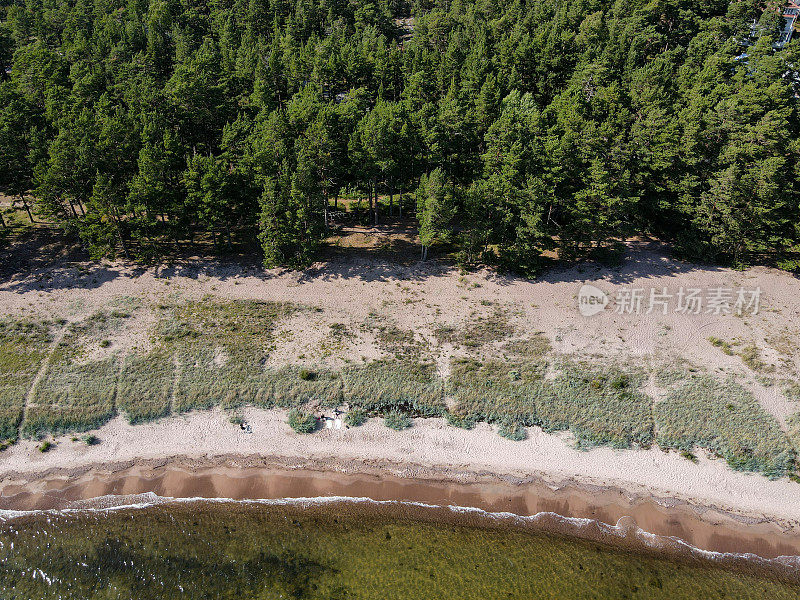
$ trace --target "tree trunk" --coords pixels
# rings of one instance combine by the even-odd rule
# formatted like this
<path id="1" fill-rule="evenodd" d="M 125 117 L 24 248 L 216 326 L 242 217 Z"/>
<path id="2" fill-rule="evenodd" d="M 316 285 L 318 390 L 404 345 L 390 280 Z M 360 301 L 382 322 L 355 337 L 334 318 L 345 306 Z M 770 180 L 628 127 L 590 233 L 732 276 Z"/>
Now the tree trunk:
<path id="1" fill-rule="evenodd" d="M 323 189 L 324 203 L 324 226 L 327 231 L 328 228 L 329 219 L 328 215 L 329 205 L 329 201 L 327 189 Z"/>
<path id="2" fill-rule="evenodd" d="M 32 224 L 36 222 L 35 221 L 32 215 L 31 209 L 26 200 L 24 194 L 20 194 L 20 198 L 22 202 L 24 208 L 27 213 Z"/>
<path id="3" fill-rule="evenodd" d="M 177 227 L 171 227 L 173 235 L 176 251 L 180 250 L 179 232 Z M 166 222 L 165 219 L 164 222 Z M 162 215 L 163 217 L 163 212 Z"/>
<path id="4" fill-rule="evenodd" d="M 398 208 L 399 218 L 402 219 L 403 217 L 403 210 L 402 212 L 403 205 L 402 188 L 399 192 L 398 197 Z"/>
<path id="5" fill-rule="evenodd" d="M 0 223 L 4 229 L 8 229 L 8 226 L 3 216 L 1 210 L 0 213 Z"/>
<path id="6" fill-rule="evenodd" d="M 117 213 L 114 210 L 112 213 L 116 227 L 117 234 L 122 247 L 123 253 L 126 259 L 130 259 L 128 248 L 123 235 L 121 226 L 121 222 Z"/>
<path id="7" fill-rule="evenodd" d="M 371 220 L 373 212 L 373 206 L 372 189 L 371 185 L 372 184 L 368 185 L 368 207 L 370 220 Z"/>
<path id="8" fill-rule="evenodd" d="M 393 211 L 394 213 L 393 204 L 393 183 L 391 179 L 389 181 L 389 195 L 390 199 L 389 208 L 389 216 L 393 218 Z"/>
<path id="9" fill-rule="evenodd" d="M 67 199 L 68 203 L 72 211 L 73 215 L 76 220 L 78 219 L 78 214 L 73 203 L 71 199 Z"/>
<path id="10" fill-rule="evenodd" d="M 374 225 L 377 226 L 378 224 L 378 202 L 377 183 L 377 179 L 373 179 L 373 188 L 374 192 L 373 194 L 375 202 L 374 205 Z"/>

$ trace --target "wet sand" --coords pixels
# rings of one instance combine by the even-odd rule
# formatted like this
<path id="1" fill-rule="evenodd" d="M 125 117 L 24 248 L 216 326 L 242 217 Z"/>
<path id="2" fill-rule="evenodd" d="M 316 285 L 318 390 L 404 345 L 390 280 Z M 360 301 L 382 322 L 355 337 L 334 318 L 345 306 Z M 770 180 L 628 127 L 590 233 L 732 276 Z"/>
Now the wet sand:
<path id="1" fill-rule="evenodd" d="M 568 479 L 556 484 L 537 477 L 519 478 L 452 469 L 437 469 L 404 463 L 403 468 L 414 476 L 402 477 L 394 474 L 398 466 L 384 461 L 346 462 L 333 469 L 331 462 L 302 461 L 267 457 L 226 455 L 220 457 L 189 459 L 185 457 L 93 465 L 77 469 L 55 469 L 37 475 L 9 473 L 0 481 L 0 509 L 33 510 L 107 506 L 137 502 L 135 495 L 151 493 L 168 498 L 227 498 L 237 500 L 332 497 L 368 498 L 378 501 L 416 502 L 429 505 L 472 507 L 492 513 L 508 513 L 521 516 L 541 515 L 524 525 L 597 541 L 610 541 L 642 550 L 666 551 L 690 557 L 709 557 L 685 545 L 716 553 L 754 554 L 765 559 L 800 556 L 800 538 L 795 524 L 749 518 L 709 506 L 694 505 L 684 501 L 653 496 L 633 496 L 618 488 L 591 486 Z M 798 558 L 781 558 L 773 566 L 784 565 L 790 570 L 800 574 Z M 716 556 L 739 563 L 744 559 Z"/>

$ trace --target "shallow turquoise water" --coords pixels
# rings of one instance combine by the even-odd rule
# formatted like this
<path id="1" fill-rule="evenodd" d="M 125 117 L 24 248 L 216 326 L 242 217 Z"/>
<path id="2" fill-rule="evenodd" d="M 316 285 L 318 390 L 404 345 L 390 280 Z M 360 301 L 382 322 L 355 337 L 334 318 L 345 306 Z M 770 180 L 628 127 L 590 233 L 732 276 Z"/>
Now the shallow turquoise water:
<path id="1" fill-rule="evenodd" d="M 432 598 L 668 598 L 672 600 L 706 598 L 800 598 L 800 587 L 750 573 L 721 568 L 704 561 L 671 560 L 623 551 L 610 546 L 528 531 L 479 519 L 437 519 L 408 507 L 388 509 L 355 504 L 267 504 L 223 502 L 180 502 L 133 509 L 30 514 L 0 523 L 0 597 L 7 599 L 216 598 L 220 599 L 325 598 L 423 599 Z"/>

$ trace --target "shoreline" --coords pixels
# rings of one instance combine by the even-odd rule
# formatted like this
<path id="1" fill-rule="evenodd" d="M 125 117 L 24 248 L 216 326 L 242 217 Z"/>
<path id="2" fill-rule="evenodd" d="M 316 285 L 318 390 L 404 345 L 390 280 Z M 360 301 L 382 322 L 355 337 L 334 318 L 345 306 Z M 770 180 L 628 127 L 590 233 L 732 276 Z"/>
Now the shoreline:
<path id="1" fill-rule="evenodd" d="M 350 499 L 426 507 L 458 507 L 466 511 L 482 511 L 495 518 L 536 517 L 535 522 L 521 521 L 523 527 L 595 541 L 602 541 L 633 550 L 733 564 L 756 563 L 772 572 L 800 580 L 800 538 L 794 527 L 771 520 L 747 517 L 718 508 L 651 494 L 641 495 L 620 488 L 585 484 L 571 478 L 556 483 L 540 474 L 522 478 L 458 469 L 437 468 L 409 463 L 396 464 L 378 460 L 342 463 L 285 457 L 224 455 L 193 458 L 182 456 L 87 465 L 81 468 L 53 469 L 40 474 L 6 473 L 0 483 L 0 510 L 30 511 L 113 507 L 135 503 L 142 498 L 209 500 L 255 501 L 293 498 Z"/>
<path id="2" fill-rule="evenodd" d="M 768 480 L 762 476 L 733 471 L 723 462 L 700 454 L 698 464 L 657 449 L 616 450 L 606 447 L 577 451 L 567 438 L 530 427 L 528 439 L 517 443 L 500 437 L 488 424 L 478 424 L 472 431 L 454 428 L 441 419 L 416 419 L 412 428 L 399 433 L 387 428 L 377 419 L 347 430 L 322 430 L 310 435 L 297 435 L 288 428 L 285 411 L 249 407 L 241 411 L 254 433 L 245 433 L 220 409 L 194 412 L 146 424 L 131 425 L 119 416 L 94 432 L 101 442 L 90 446 L 61 435 L 49 452 L 41 453 L 35 440 L 23 440 L 0 454 L 0 509 L 27 511 L 131 504 L 138 494 L 154 494 L 161 498 L 198 498 L 244 500 L 346 497 L 450 507 L 468 507 L 492 514 L 536 516 L 534 528 L 549 522 L 560 533 L 581 538 L 589 531 L 614 544 L 624 543 L 639 551 L 727 562 L 759 564 L 783 577 L 800 577 L 800 505 L 795 501 L 800 485 L 788 480 Z"/>

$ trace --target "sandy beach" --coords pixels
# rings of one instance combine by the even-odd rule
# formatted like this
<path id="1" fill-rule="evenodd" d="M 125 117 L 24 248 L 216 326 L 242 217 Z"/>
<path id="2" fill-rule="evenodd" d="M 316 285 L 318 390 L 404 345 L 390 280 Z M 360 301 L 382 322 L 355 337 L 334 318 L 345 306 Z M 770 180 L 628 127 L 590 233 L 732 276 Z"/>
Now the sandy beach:
<path id="1" fill-rule="evenodd" d="M 579 453 L 558 437 L 531 430 L 529 440 L 514 443 L 499 437 L 486 425 L 467 432 L 449 427 L 441 420 L 420 420 L 410 431 L 392 432 L 375 419 L 358 429 L 321 431 L 312 436 L 300 436 L 290 431 L 281 412 L 249 409 L 245 413 L 254 433 L 248 434 L 228 422 L 223 411 L 199 412 L 153 424 L 131 426 L 119 418 L 97 431 L 102 443 L 88 447 L 64 437 L 58 440 L 58 452 L 39 454 L 33 442 L 24 441 L 5 453 L 0 478 L 0 508 L 26 510 L 82 506 L 85 500 L 110 495 L 131 495 L 152 492 L 160 496 L 247 499 L 293 497 L 344 496 L 476 507 L 492 512 L 505 511 L 524 516 L 550 511 L 565 516 L 595 519 L 604 524 L 637 528 L 661 536 L 678 538 L 698 548 L 719 552 L 752 553 L 765 558 L 800 555 L 800 508 L 795 501 L 797 484 L 787 481 L 770 481 L 759 476 L 733 472 L 721 462 L 703 458 L 698 465 L 662 451 L 596 449 Z"/>
<path id="2" fill-rule="evenodd" d="M 511 441 L 497 435 L 496 427 L 480 422 L 471 431 L 452 427 L 442 418 L 416 419 L 409 430 L 393 431 L 374 418 L 361 427 L 298 435 L 286 423 L 286 411 L 245 407 L 238 411 L 252 429 L 250 434 L 230 422 L 231 413 L 214 407 L 133 426 L 120 414 L 94 432 L 100 443 L 89 446 L 67 435 L 50 438 L 55 446 L 47 453 L 39 452 L 40 440 L 22 439 L 0 454 L 0 507 L 20 509 L 61 507 L 102 495 L 153 492 L 161 496 L 255 498 L 289 495 L 340 495 L 464 505 L 529 515 L 545 511 L 637 527 L 654 534 L 677 537 L 698 548 L 723 552 L 751 552 L 767 558 L 800 554 L 800 483 L 731 469 L 725 461 L 697 447 L 692 460 L 657 446 L 620 450 L 605 446 L 578 450 L 571 432 L 549 433 L 531 426 L 524 441 Z M 73 324 L 121 298 L 134 298 L 142 307 L 102 344 L 90 348 L 90 360 L 150 347 L 155 315 L 148 307 L 168 297 L 172 301 L 209 298 L 289 301 L 317 307 L 316 311 L 298 312 L 279 325 L 268 365 L 338 365 L 383 358 L 387 353 L 363 322 L 378 313 L 413 336 L 413 342 L 446 378 L 453 357 L 464 355 L 464 349 L 437 339 L 436 328 L 448 323 L 457 329 L 477 317 L 504 309 L 517 338 L 544 335 L 557 355 L 649 366 L 683 360 L 722 377 L 735 377 L 787 433 L 796 407 L 780 386 L 797 380 L 800 301 L 800 282 L 790 275 L 762 267 L 745 271 L 699 267 L 670 259 L 655 246 L 634 246 L 618 269 L 587 265 L 552 272 L 533 282 L 484 271 L 466 274 L 438 264 L 389 266 L 372 260 L 320 266 L 305 273 L 267 272 L 241 265 L 209 264 L 139 269 L 117 263 L 53 263 L 14 273 L 0 283 L 0 304 L 7 316 L 60 319 Z M 761 312 L 750 316 L 648 312 L 634 315 L 607 311 L 588 319 L 576 310 L 578 288 L 587 281 L 613 294 L 617 288 L 761 287 Z M 728 353 L 708 342 L 712 335 L 737 345 L 757 344 L 771 380 L 745 366 L 738 350 Z M 353 334 L 333 344 L 329 331 L 340 324 Z M 481 348 L 482 357 L 503 356 L 500 343 Z M 643 389 L 658 403 L 660 396 L 651 379 Z"/>

